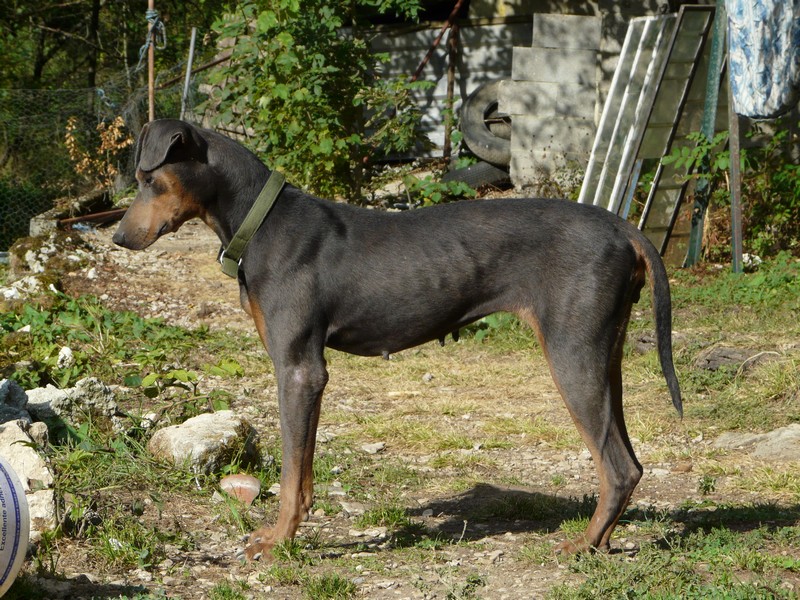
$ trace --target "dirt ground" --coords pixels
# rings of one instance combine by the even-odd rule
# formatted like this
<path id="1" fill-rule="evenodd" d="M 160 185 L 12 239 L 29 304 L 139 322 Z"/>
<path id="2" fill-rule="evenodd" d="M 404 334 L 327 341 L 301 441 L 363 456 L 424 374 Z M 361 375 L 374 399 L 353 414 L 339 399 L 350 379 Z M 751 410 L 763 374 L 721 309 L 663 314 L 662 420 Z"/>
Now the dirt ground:
<path id="1" fill-rule="evenodd" d="M 391 442 L 375 460 L 394 460 L 430 478 L 424 494 L 416 490 L 399 494 L 415 519 L 444 538 L 466 541 L 416 553 L 388 550 L 384 531 L 355 531 L 353 520 L 343 512 L 330 516 L 318 512 L 301 531 L 301 537 L 318 530 L 325 541 L 322 559 L 312 568 L 317 572 L 337 572 L 357 583 L 360 598 L 536 598 L 563 581 L 579 578 L 563 561 L 532 558 L 524 549 L 562 540 L 557 520 L 472 520 L 469 516 L 482 506 L 517 501 L 534 505 L 557 494 L 565 513 L 574 512 L 578 499 L 597 492 L 597 479 L 587 453 L 578 442 L 557 443 L 532 439 L 524 433 L 514 433 L 519 447 L 477 448 L 453 451 L 454 457 L 484 465 L 488 482 L 519 482 L 519 485 L 465 481 L 462 491 L 437 487 L 430 451 L 423 447 L 393 449 Z M 558 430 L 572 427 L 541 356 L 523 352 L 476 351 L 457 344 L 433 344 L 399 355 L 396 360 L 333 358 L 320 429 L 323 440 L 350 433 L 356 421 L 336 417 L 343 414 L 378 415 L 401 402 L 408 403 L 408 418 L 416 418 L 435 407 L 436 428 L 468 435 L 499 414 L 508 422 L 531 417 Z M 215 259 L 219 246 L 216 237 L 200 222 L 191 222 L 142 253 L 117 249 L 110 241 L 114 226 L 82 234 L 94 248 L 94 263 L 64 279 L 68 292 L 95 294 L 112 308 L 132 310 L 146 317 L 163 317 L 167 322 L 192 327 L 202 324 L 252 334 L 252 324 L 239 306 L 237 284 L 222 274 Z M 167 547 L 167 558 L 151 571 L 97 568 L 87 559 L 85 547 L 67 538 L 60 540 L 58 569 L 70 579 L 49 582 L 53 598 L 106 597 L 151 593 L 173 598 L 204 598 L 221 581 L 249 583 L 248 597 L 302 598 L 302 586 L 265 581 L 266 564 L 244 564 L 235 555 L 242 542 L 207 504 L 178 501 L 161 506 L 158 517 L 167 526 L 192 534 L 193 548 Z M 636 440 L 637 453 L 645 466 L 645 475 L 632 500 L 634 508 L 669 511 L 700 495 L 691 462 L 674 458 L 682 453 L 667 451 L 705 444 L 702 438 L 693 439 L 675 417 L 675 425 Z M 246 376 L 236 384 L 234 408 L 251 418 L 265 439 L 278 439 L 274 379 L 256 380 Z M 614 540 L 614 551 L 634 555 L 642 538 L 634 526 L 621 524 Z M 648 431 L 647 417 L 635 407 L 629 413 L 635 433 Z M 371 361 L 361 377 L 348 379 L 354 361 Z M 484 402 L 486 390 L 500 386 L 504 393 Z M 330 488 L 316 491 L 338 502 L 340 493 Z M 481 370 L 484 380 L 468 379 L 469 385 L 462 384 L 468 373 Z M 665 392 L 660 400 L 664 414 L 671 411 Z M 325 443 L 320 443 L 317 454 L 331 454 Z M 272 512 L 277 502 L 273 499 L 265 510 Z"/>

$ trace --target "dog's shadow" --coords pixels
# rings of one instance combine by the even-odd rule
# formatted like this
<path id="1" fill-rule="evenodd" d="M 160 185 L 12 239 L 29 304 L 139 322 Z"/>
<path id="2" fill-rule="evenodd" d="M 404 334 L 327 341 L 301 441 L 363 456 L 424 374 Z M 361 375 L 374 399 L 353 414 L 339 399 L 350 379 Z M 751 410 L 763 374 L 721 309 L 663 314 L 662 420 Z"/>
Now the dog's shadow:
<path id="1" fill-rule="evenodd" d="M 432 500 L 416 508 L 408 510 L 409 516 L 415 517 L 414 521 L 399 528 L 394 534 L 397 545 L 414 545 L 425 539 L 443 539 L 461 541 L 473 541 L 497 534 L 530 532 L 549 533 L 556 531 L 564 521 L 590 518 L 597 504 L 595 496 L 585 496 L 581 499 L 543 493 L 515 487 L 504 487 L 487 484 L 478 484 L 455 497 Z"/>
<path id="2" fill-rule="evenodd" d="M 580 530 L 585 528 L 597 505 L 597 496 L 585 496 L 581 499 L 538 492 L 528 489 L 479 484 L 464 492 L 449 498 L 431 500 L 406 512 L 414 519 L 397 529 L 394 536 L 396 546 L 405 547 L 438 541 L 474 541 L 508 533 L 530 533 L 549 534 L 555 532 L 569 521 L 582 521 L 575 526 Z M 629 507 L 622 519 L 626 521 L 665 521 L 671 525 L 657 543 L 668 547 L 681 542 L 698 532 L 705 533 L 721 528 L 741 533 L 764 528 L 773 531 L 800 523 L 800 504 L 779 505 L 767 502 L 743 506 L 715 506 L 706 510 L 701 507 L 681 506 L 668 511 Z"/>

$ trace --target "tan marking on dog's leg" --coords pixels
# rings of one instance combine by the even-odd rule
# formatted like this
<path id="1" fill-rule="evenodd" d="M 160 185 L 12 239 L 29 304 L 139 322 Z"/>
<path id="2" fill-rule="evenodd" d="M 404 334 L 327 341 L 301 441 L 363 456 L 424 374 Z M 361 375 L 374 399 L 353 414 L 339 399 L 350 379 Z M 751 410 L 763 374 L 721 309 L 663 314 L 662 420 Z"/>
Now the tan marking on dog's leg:
<path id="1" fill-rule="evenodd" d="M 245 291 L 244 287 L 240 287 L 240 301 L 244 310 L 253 320 L 258 333 L 264 347 L 269 352 L 268 338 L 266 321 L 263 313 L 256 299 Z"/>
<path id="2" fill-rule="evenodd" d="M 270 559 L 269 552 L 277 542 L 293 539 L 303 516 L 300 486 L 300 473 L 296 471 L 289 471 L 284 468 L 281 474 L 280 499 L 280 506 L 278 519 L 274 527 L 264 526 L 254 531 L 250 536 L 245 551 L 245 555 L 249 560 Z"/>
<path id="3" fill-rule="evenodd" d="M 301 487 L 302 497 L 302 507 L 304 514 L 303 518 L 307 519 L 313 504 L 313 464 L 316 441 L 316 434 L 304 450 Z M 312 417 L 312 429 L 315 433 L 318 426 L 321 409 L 321 397 L 317 402 Z"/>

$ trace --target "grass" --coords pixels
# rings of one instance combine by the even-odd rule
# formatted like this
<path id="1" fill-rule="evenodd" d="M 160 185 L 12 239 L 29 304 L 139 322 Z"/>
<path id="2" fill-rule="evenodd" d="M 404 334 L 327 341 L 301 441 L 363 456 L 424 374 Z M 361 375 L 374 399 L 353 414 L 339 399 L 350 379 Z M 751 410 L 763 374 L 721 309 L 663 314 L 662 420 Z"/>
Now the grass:
<path id="1" fill-rule="evenodd" d="M 320 425 L 336 436 L 318 445 L 314 467 L 317 494 L 314 507 L 326 513 L 273 552 L 273 563 L 252 566 L 259 580 L 287 597 L 350 598 L 365 594 L 376 581 L 400 581 L 400 594 L 415 590 L 445 598 L 488 598 L 523 571 L 548 584 L 537 592 L 548 598 L 790 598 L 800 589 L 800 464 L 766 463 L 713 447 L 709 441 L 726 430 L 762 432 L 800 421 L 800 356 L 792 346 L 798 338 L 799 264 L 781 259 L 745 276 L 699 271 L 674 273 L 675 358 L 687 408 L 682 422 L 671 409 L 656 355 L 625 348 L 624 379 L 629 430 L 644 465 L 691 464 L 678 489 L 658 489 L 658 480 L 647 475 L 611 541 L 617 549 L 632 541 L 633 550 L 565 559 L 551 554 L 556 542 L 583 532 L 596 504 L 596 481 L 587 461 L 579 459 L 584 447 L 558 395 L 533 336 L 511 316 L 483 322 L 440 349 L 436 343 L 395 355 L 389 362 L 327 352 L 331 376 Z M 117 580 L 136 568 L 180 578 L 191 570 L 180 562 L 166 569 L 163 562 L 196 553 L 209 542 L 200 532 L 212 531 L 231 549 L 262 520 L 275 521 L 277 501 L 263 496 L 247 509 L 233 502 L 211 503 L 220 473 L 201 477 L 152 460 L 146 446 L 151 433 L 136 417 L 161 410 L 176 422 L 208 409 L 209 403 L 276 415 L 271 368 L 255 338 L 179 328 L 106 309 L 96 299 L 58 296 L 49 305 L 23 306 L 0 315 L 0 370 L 29 387 L 46 383 L 69 385 L 90 374 L 120 388 L 121 429 L 94 415 L 52 439 L 46 451 L 56 477 L 56 492 L 71 497 L 59 529 L 45 536 L 8 598 L 34 597 L 38 592 L 34 572 L 53 576 L 83 568 Z M 746 369 L 701 370 L 693 361 L 710 343 L 770 352 L 769 359 Z M 222 560 L 217 584 L 206 592 L 209 598 L 234 600 L 259 594 L 248 577 L 227 579 L 229 565 Z M 262 428 L 265 447 L 276 461 L 255 472 L 266 488 L 278 479 L 280 445 L 274 430 Z M 367 511 L 355 520 L 342 515 L 339 495 L 322 493 L 336 484 L 349 499 L 363 503 Z M 646 292 L 630 323 L 633 336 L 652 328 Z M 71 345 L 79 360 L 73 369 L 58 369 L 54 360 L 61 345 Z M 349 530 L 387 527 L 386 539 L 350 538 Z M 387 448 L 376 456 L 364 453 L 362 444 L 384 441 Z M 504 548 L 503 560 L 494 564 L 480 558 L 496 547 Z M 644 507 L 665 497 L 671 506 Z M 245 468 L 231 463 L 227 473 Z"/>

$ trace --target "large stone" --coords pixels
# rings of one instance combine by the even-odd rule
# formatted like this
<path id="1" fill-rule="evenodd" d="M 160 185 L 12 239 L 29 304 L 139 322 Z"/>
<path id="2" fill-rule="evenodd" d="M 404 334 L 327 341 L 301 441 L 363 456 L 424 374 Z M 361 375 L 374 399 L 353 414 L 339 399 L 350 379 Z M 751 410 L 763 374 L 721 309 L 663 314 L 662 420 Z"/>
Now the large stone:
<path id="1" fill-rule="evenodd" d="M 78 426 L 89 418 L 103 417 L 108 419 L 114 424 L 115 428 L 120 426 L 119 412 L 113 391 L 96 378 L 86 378 L 78 381 L 74 388 L 60 389 L 50 385 L 44 388 L 39 388 L 28 391 L 28 400 L 27 409 L 35 419 L 51 423 L 60 419 L 73 426 Z"/>
<path id="2" fill-rule="evenodd" d="M 745 370 L 769 360 L 774 360 L 780 356 L 778 352 L 764 351 L 760 351 L 755 349 L 726 347 L 722 346 L 715 346 L 704 349 L 700 352 L 695 360 L 695 367 L 707 370 L 715 371 L 721 368 L 738 369 Z"/>
<path id="3" fill-rule="evenodd" d="M 45 461 L 38 451 L 30 445 L 33 440 L 24 427 L 24 423 L 17 421 L 0 425 L 0 453 L 7 461 L 22 482 L 28 503 L 31 522 L 31 542 L 37 542 L 43 532 L 54 529 L 56 525 L 55 498 L 53 488 L 53 477 Z"/>
<path id="4" fill-rule="evenodd" d="M 0 287 L 0 299 L 8 301 L 19 301 L 38 296 L 42 294 L 44 285 L 38 277 L 30 275 L 15 281 L 6 287 Z"/>
<path id="5" fill-rule="evenodd" d="M 800 424 L 795 423 L 767 433 L 759 434 L 736 432 L 727 432 L 720 435 L 714 443 L 715 447 L 725 449 L 733 449 L 748 450 L 752 457 L 772 460 L 791 461 L 800 461 Z"/>
<path id="6" fill-rule="evenodd" d="M 21 386 L 15 381 L 11 379 L 4 379 L 0 381 L 0 403 L 13 408 L 24 410 L 28 402 L 27 395 Z"/>
<path id="7" fill-rule="evenodd" d="M 167 427 L 156 432 L 147 446 L 156 458 L 169 461 L 197 472 L 212 473 L 236 460 L 242 463 L 253 463 L 259 461 L 255 430 L 247 421 L 228 410 L 205 414 L 189 419 L 182 424 Z"/>
<path id="8" fill-rule="evenodd" d="M 757 443 L 752 454 L 753 457 L 773 460 L 792 461 L 800 461 L 800 424 L 795 423 L 784 427 L 780 428 L 768 433 L 764 439 Z"/>
<path id="9" fill-rule="evenodd" d="M 28 399 L 24 390 L 14 380 L 8 379 L 4 379 L 0 381 L 0 423 L 21 420 L 28 424 L 32 421 L 30 415 L 26 409 Z"/>

